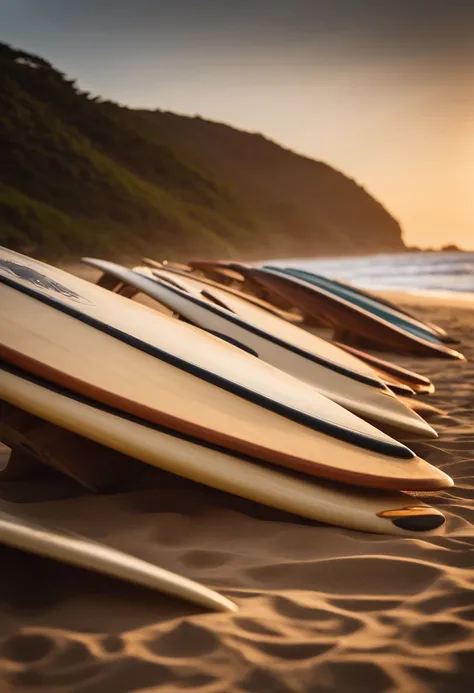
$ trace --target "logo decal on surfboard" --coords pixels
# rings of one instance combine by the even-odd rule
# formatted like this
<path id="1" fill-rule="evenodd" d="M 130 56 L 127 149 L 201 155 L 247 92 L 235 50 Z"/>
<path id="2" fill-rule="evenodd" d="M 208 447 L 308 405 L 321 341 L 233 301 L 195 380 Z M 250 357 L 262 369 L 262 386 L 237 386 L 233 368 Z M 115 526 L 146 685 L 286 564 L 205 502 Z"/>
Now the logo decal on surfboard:
<path id="1" fill-rule="evenodd" d="M 0 269 L 5 270 L 16 277 L 24 281 L 29 282 L 34 285 L 37 289 L 54 292 L 77 303 L 93 305 L 91 301 L 83 297 L 79 294 L 56 281 L 30 267 L 14 262 L 0 259 Z"/>

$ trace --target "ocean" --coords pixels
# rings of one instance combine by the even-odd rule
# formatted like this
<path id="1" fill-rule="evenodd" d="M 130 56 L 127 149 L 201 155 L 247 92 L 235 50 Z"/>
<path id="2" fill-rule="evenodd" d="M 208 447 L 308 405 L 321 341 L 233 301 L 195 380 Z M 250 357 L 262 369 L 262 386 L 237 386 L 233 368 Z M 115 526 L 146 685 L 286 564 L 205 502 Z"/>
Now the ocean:
<path id="1" fill-rule="evenodd" d="M 474 252 L 408 252 L 396 254 L 381 254 L 369 256 L 303 259 L 299 258 L 271 261 L 272 265 L 296 267 L 332 278 L 339 279 L 363 288 L 378 290 L 390 289 L 414 293 L 443 295 L 454 292 L 458 294 L 474 293 Z"/>

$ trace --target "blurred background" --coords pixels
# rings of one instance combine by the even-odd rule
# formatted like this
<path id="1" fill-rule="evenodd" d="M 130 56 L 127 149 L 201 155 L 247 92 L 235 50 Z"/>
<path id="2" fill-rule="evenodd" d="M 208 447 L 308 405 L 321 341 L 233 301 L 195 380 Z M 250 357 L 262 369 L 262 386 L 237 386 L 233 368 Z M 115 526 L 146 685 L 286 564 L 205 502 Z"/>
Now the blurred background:
<path id="1" fill-rule="evenodd" d="M 221 3 L 216 0 L 113 1 L 21 0 L 0 3 L 2 33 L 1 146 L 5 154 L 1 181 L 2 243 L 53 261 L 91 254 L 134 260 L 142 254 L 179 259 L 199 256 L 253 259 L 404 253 L 393 273 L 382 258 L 365 284 L 397 287 L 401 281 L 386 274 L 408 275 L 403 285 L 434 289 L 472 290 L 473 255 L 458 256 L 456 251 L 474 249 L 474 36 L 474 4 L 462 1 L 303 0 L 283 1 L 259 0 Z M 451 250 L 443 258 L 406 256 L 407 250 Z M 359 265 L 339 265 L 339 275 L 349 277 Z"/>

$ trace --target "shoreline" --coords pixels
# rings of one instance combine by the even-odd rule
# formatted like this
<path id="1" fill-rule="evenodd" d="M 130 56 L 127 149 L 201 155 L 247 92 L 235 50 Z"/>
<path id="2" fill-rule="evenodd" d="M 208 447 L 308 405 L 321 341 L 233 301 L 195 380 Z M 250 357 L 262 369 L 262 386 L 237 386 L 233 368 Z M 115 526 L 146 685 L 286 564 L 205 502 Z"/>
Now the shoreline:
<path id="1" fill-rule="evenodd" d="M 373 289 L 366 290 L 386 298 L 395 303 L 410 305 L 415 304 L 422 308 L 424 306 L 436 306 L 469 308 L 474 305 L 474 292 L 458 292 L 456 291 L 412 289 L 408 290 L 388 289 L 379 290 Z"/>

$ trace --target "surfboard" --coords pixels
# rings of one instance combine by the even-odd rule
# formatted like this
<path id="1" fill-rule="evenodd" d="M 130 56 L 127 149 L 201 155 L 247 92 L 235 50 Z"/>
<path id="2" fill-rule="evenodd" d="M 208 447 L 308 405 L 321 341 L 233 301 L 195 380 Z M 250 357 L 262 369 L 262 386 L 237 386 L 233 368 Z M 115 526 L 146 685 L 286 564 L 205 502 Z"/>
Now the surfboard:
<path id="1" fill-rule="evenodd" d="M 0 253 L 0 282 L 60 312 L 68 315 L 154 356 L 158 359 L 240 396 L 299 420 L 304 420 L 306 425 L 320 425 L 320 407 L 316 402 L 314 389 L 258 360 L 205 332 L 155 312 L 144 306 L 138 306 L 97 286 L 56 268 L 4 249 Z M 340 408 L 330 408 L 336 418 L 342 413 Z M 330 412 L 326 422 L 331 429 Z"/>
<path id="2" fill-rule="evenodd" d="M 124 299 L 103 289 L 60 270 L 5 249 L 0 255 L 0 279 L 5 299 L 0 303 L 13 329 L 21 332 L 10 345 L 11 357 L 17 357 L 28 340 L 20 336 L 22 330 L 35 326 L 39 345 L 46 335 L 43 320 L 51 320 L 56 327 L 58 344 L 64 334 L 58 322 L 68 316 L 76 320 L 68 324 L 68 329 L 80 329 L 79 323 L 85 324 L 154 357 L 154 371 L 169 372 L 165 379 L 170 390 L 179 370 L 196 376 L 186 384 L 192 389 L 198 387 L 198 380 L 211 383 L 228 392 L 312 429 L 365 448 L 396 457 L 408 458 L 414 455 L 407 448 L 356 418 L 342 408 L 320 396 L 314 388 L 263 362 L 207 333 Z M 191 398 L 189 405 L 181 403 L 186 415 L 195 403 Z M 40 306 L 48 306 L 49 311 L 42 310 L 42 320 L 38 319 Z M 71 352 L 76 359 L 78 348 L 77 344 L 71 347 Z M 43 368 L 51 362 L 51 357 L 45 354 Z M 54 348 L 50 339 L 43 348 Z M 27 296 L 34 301 L 25 304 Z M 97 368 L 97 352 L 93 358 Z M 168 370 L 163 364 L 175 367 Z M 23 299 L 23 308 L 17 309 Z"/>
<path id="3" fill-rule="evenodd" d="M 324 277 L 320 275 L 314 275 L 314 273 L 307 272 L 307 274 L 324 279 L 331 283 L 334 287 L 338 287 L 349 292 L 355 297 L 368 299 L 371 301 L 375 301 L 379 304 L 416 321 L 421 323 L 439 336 L 439 338 L 447 343 L 458 343 L 452 338 L 451 338 L 443 328 L 436 324 L 426 320 L 420 321 L 420 318 L 410 312 L 405 308 L 394 303 L 379 295 L 376 295 L 346 282 L 332 278 Z"/>
<path id="4" fill-rule="evenodd" d="M 413 319 L 418 320 L 420 318 L 410 312 L 405 308 L 396 304 L 381 296 L 373 294 L 360 288 L 332 278 L 331 280 L 334 284 L 345 288 L 349 288 L 353 293 L 370 299 L 374 299 L 381 304 Z M 429 321 L 423 320 L 423 324 L 427 326 L 436 333 L 447 343 L 456 343 L 456 341 L 451 338 L 443 328 L 436 324 Z"/>
<path id="5" fill-rule="evenodd" d="M 353 334 L 362 336 L 379 346 L 385 346 L 399 351 L 440 358 L 453 358 L 464 360 L 463 355 L 441 343 L 434 343 L 410 332 L 328 291 L 295 276 L 286 275 L 279 271 L 257 268 L 249 266 L 240 270 L 269 290 L 281 295 L 305 312 L 325 316 L 343 336 Z M 344 341 L 340 336 L 337 341 Z"/>
<path id="6" fill-rule="evenodd" d="M 182 263 L 175 262 L 164 259 L 162 263 L 164 265 L 170 268 L 171 269 L 188 272 L 192 271 L 192 269 L 189 265 Z"/>
<path id="7" fill-rule="evenodd" d="M 418 394 L 431 394 L 435 391 L 435 387 L 430 379 L 415 372 L 374 356 L 351 346 L 340 343 L 335 343 L 342 349 L 371 365 L 372 368 L 382 376 L 394 378 L 397 382 L 406 383 Z"/>
<path id="8" fill-rule="evenodd" d="M 13 504 L 1 502 L 0 507 L 0 543 L 25 551 L 108 575 L 118 579 L 168 594 L 216 611 L 234 612 L 238 610 L 237 605 L 217 592 L 189 579 L 101 543 L 70 532 L 50 527 L 19 512 Z"/>
<path id="9" fill-rule="evenodd" d="M 142 420 L 99 405 L 64 389 L 54 389 L 52 384 L 36 379 L 31 375 L 10 369 L 3 371 L 0 380 L 1 395 L 6 401 L 52 423 L 147 463 L 192 480 L 253 501 L 310 519 L 372 532 L 409 536 L 420 532 L 437 533 L 443 529 L 444 517 L 440 512 L 405 494 L 371 489 L 364 489 L 312 478 L 267 466 L 249 458 L 238 457 L 212 446 L 208 446 L 184 436 L 162 430 Z M 448 486 L 453 482 L 445 476 Z"/>
<path id="10" fill-rule="evenodd" d="M 409 316 L 394 308 L 383 304 L 374 297 L 370 297 L 361 293 L 349 286 L 345 286 L 331 279 L 302 270 L 290 267 L 282 268 L 264 264 L 263 269 L 269 269 L 304 280 L 317 287 L 333 293 L 338 296 L 391 323 L 427 341 L 437 344 L 442 344 L 441 335 L 435 330 L 418 319 Z"/>
<path id="11" fill-rule="evenodd" d="M 154 270 L 165 270 L 165 272 L 153 272 L 152 276 L 173 282 L 173 275 L 181 277 L 183 281 L 175 282 L 175 286 L 199 296 L 210 298 L 220 296 L 223 307 L 232 300 L 225 296 L 229 293 L 239 299 L 245 300 L 278 316 L 288 321 L 293 322 L 285 311 L 281 311 L 266 302 L 234 289 L 230 287 L 226 287 L 204 277 L 196 277 L 173 271 L 169 271 L 167 267 L 159 267 L 159 263 L 155 263 Z M 347 365 L 352 370 L 361 368 L 360 360 L 364 361 L 371 367 L 365 370 L 367 375 L 381 379 L 395 392 L 405 396 L 415 393 L 407 382 L 403 382 L 402 375 L 409 375 L 415 378 L 416 384 L 430 384 L 429 380 L 411 372 L 374 357 L 362 358 L 363 352 L 346 348 L 345 345 L 336 344 L 336 346 L 356 356 L 355 360 L 351 359 Z M 273 327 L 279 332 L 283 331 L 284 336 L 291 341 L 291 338 L 299 340 L 301 336 L 301 331 L 289 331 L 280 324 L 273 320 Z M 107 274 L 106 267 L 102 262 L 84 257 L 83 262 L 103 271 L 105 276 L 112 284 L 111 275 Z M 308 343 L 314 348 L 317 341 L 320 348 L 329 342 L 317 336 L 311 335 L 310 339 L 306 338 L 305 346 L 308 347 Z M 337 361 L 344 360 L 343 354 L 329 348 L 329 354 Z M 151 277 L 146 268 L 137 267 L 133 270 Z M 238 314 L 246 311 L 246 307 L 240 303 L 241 311 L 233 310 Z M 254 321 L 259 321 L 260 315 L 253 310 Z M 206 292 L 206 286 L 212 287 L 217 290 L 213 292 Z M 120 280 L 116 278 L 116 289 Z M 387 364 L 387 369 L 383 369 L 383 364 Z M 392 378 L 387 379 L 387 374 Z M 298 319 L 299 324 L 302 319 Z"/>
<path id="12" fill-rule="evenodd" d="M 424 400 L 416 397 L 407 397 L 399 396 L 399 399 L 408 407 L 428 421 L 437 415 L 447 414 L 446 412 L 430 404 Z"/>
<path id="13" fill-rule="evenodd" d="M 435 391 L 435 387 L 429 379 L 414 372 L 341 343 L 334 343 L 339 347 L 370 365 L 374 374 L 382 379 L 390 390 L 396 394 L 398 398 L 405 406 L 426 419 L 444 412 L 426 403 L 410 397 L 413 394 L 430 394 Z M 302 316 L 298 316 L 296 321 L 291 318 L 294 314 L 283 311 L 260 299 L 214 281 L 204 276 L 195 277 L 191 278 L 197 280 L 202 284 L 230 293 L 257 305 L 282 318 L 291 322 L 302 323 Z M 134 297 L 132 288 L 106 272 L 100 261 L 89 258 L 82 258 L 83 262 L 104 271 L 101 280 L 110 286 L 111 290 L 117 290 L 123 295 Z M 143 257 L 143 262 L 154 269 L 165 270 L 169 273 L 187 279 L 193 268 L 187 267 L 186 272 L 175 267 L 175 263 L 162 263 Z M 155 309 L 166 310 L 164 303 L 156 300 L 154 305 Z M 139 293 L 140 299 L 147 294 Z M 187 288 L 181 283 L 181 289 Z M 141 268 L 135 268 L 138 272 Z"/>
<path id="14" fill-rule="evenodd" d="M 356 298 L 364 298 L 374 300 L 378 303 L 414 320 L 420 322 L 420 318 L 401 306 L 397 305 L 386 298 L 369 292 L 342 281 L 327 277 L 323 277 L 335 287 L 339 287 L 342 289 L 349 290 Z M 441 341 L 450 344 L 459 344 L 459 340 L 453 338 L 440 326 L 425 319 L 421 323 L 439 337 Z M 242 263 L 221 260 L 214 263 L 207 262 L 206 265 L 215 264 L 222 268 L 240 270 L 242 269 Z M 270 267 L 270 265 L 263 264 L 259 264 L 255 266 Z M 250 277 L 244 277 L 244 281 L 250 281 Z M 276 266 L 275 269 L 283 269 Z M 254 287 L 255 282 L 251 282 Z M 311 275 L 315 273 L 307 273 Z M 318 317 L 318 320 L 322 319 Z M 321 275 L 316 276 L 321 277 Z"/>
<path id="15" fill-rule="evenodd" d="M 283 319 L 296 324 L 300 324 L 304 318 L 301 314 L 284 310 L 261 299 L 253 295 L 215 281 L 201 274 L 198 278 L 201 283 L 211 287 L 223 290 L 233 295 L 241 298 L 260 307 L 269 312 L 274 314 Z M 186 271 L 177 268 L 175 263 L 163 263 L 147 258 L 143 258 L 144 265 L 160 270 L 165 269 L 172 274 L 186 278 L 190 276 L 191 268 Z M 96 260 L 92 258 L 82 258 L 81 261 L 95 267 Z M 104 274 L 105 277 L 110 275 Z"/>
<path id="16" fill-rule="evenodd" d="M 213 291 L 206 291 L 206 286 L 209 281 L 204 278 L 179 274 L 183 281 L 174 284 L 182 289 L 203 297 L 211 301 L 219 296 L 222 307 L 229 307 L 231 311 L 242 317 L 246 317 L 255 324 L 261 325 L 261 314 L 224 295 L 229 291 L 237 298 L 245 300 L 246 295 L 229 287 L 223 287 L 212 281 Z M 287 343 L 298 345 L 302 338 L 305 343 L 303 347 L 312 352 L 316 349 L 316 353 L 327 352 L 327 357 L 334 362 L 339 363 L 345 360 L 340 352 L 341 344 L 336 344 L 337 349 L 330 348 L 331 342 L 306 331 L 302 334 L 301 330 L 288 329 L 280 322 L 273 320 L 270 325 L 265 324 L 266 331 L 275 336 L 282 335 Z M 355 358 L 346 363 L 348 368 L 356 371 L 361 370 L 361 360 L 369 365 L 369 369 L 362 369 L 367 375 L 382 380 L 394 393 L 406 396 L 414 394 L 415 390 L 401 378 L 401 371 L 394 367 L 390 368 L 390 373 L 384 371 L 380 366 L 384 363 L 381 359 L 377 365 L 370 363 L 370 359 L 361 359 L 354 353 Z M 170 282 L 173 273 L 166 271 L 153 271 L 154 278 L 163 279 Z M 133 268 L 143 274 L 144 268 Z M 280 317 L 285 317 L 274 311 L 268 311 Z M 397 370 L 399 378 L 393 377 Z M 260 307 L 256 301 L 251 302 Z M 345 401 L 344 406 L 350 408 Z M 328 396 L 327 392 L 322 392 Z M 360 415 L 364 415 L 357 411 Z"/>
<path id="17" fill-rule="evenodd" d="M 424 420 L 396 399 L 376 376 L 371 368 L 337 347 L 250 304 L 239 298 L 214 288 L 209 289 L 194 277 L 177 277 L 165 270 L 150 270 L 144 267 L 131 271 L 113 263 L 88 259 L 89 264 L 113 276 L 123 285 L 131 285 L 151 296 L 199 327 L 224 336 L 253 350 L 261 358 L 275 366 L 312 385 L 322 394 L 357 414 L 377 422 L 399 427 L 419 435 L 436 438 L 436 433 Z"/>
<path id="18" fill-rule="evenodd" d="M 376 376 L 382 379 L 393 392 L 405 396 L 414 393 L 426 393 L 434 391 L 434 387 L 428 379 L 417 374 L 389 363 L 381 359 L 367 355 L 363 352 L 349 347 L 340 343 L 336 343 L 337 346 L 347 351 L 371 366 Z M 197 277 L 194 275 L 193 279 L 197 279 L 203 284 L 232 294 L 248 301 L 268 311 L 289 322 L 302 326 L 303 322 L 307 322 L 302 314 L 283 310 L 253 295 L 219 283 L 208 278 L 203 275 Z M 145 266 L 160 270 L 165 269 L 171 274 L 185 278 L 190 276 L 189 272 L 184 272 L 148 258 L 142 258 Z M 102 281 L 109 282 L 111 290 L 117 290 L 121 282 L 105 272 L 98 282 L 102 285 Z M 82 262 L 97 268 L 96 260 L 89 258 L 82 258 Z M 409 377 L 404 380 L 403 375 L 409 375 L 415 383 L 415 387 L 410 386 Z M 157 302 L 155 308 L 166 309 L 164 305 Z M 382 368 L 385 363 L 388 368 Z M 119 292 L 124 296 L 124 291 Z"/>
<path id="19" fill-rule="evenodd" d="M 426 377 L 414 372 L 362 351 L 341 343 L 336 343 L 337 346 L 352 354 L 370 365 L 378 377 L 382 378 L 394 392 L 398 392 L 402 395 L 408 394 L 407 387 L 417 393 L 430 394 L 435 391 L 433 383 Z M 197 277 L 201 283 L 217 288 L 249 301 L 286 320 L 300 325 L 303 321 L 303 315 L 282 310 L 268 302 L 253 295 L 219 283 L 202 275 Z M 186 272 L 176 267 L 174 263 L 163 263 L 147 258 L 143 258 L 144 264 L 154 269 L 165 269 L 178 276 L 188 277 L 193 268 L 188 267 Z M 426 323 L 434 329 L 448 337 L 442 328 L 432 323 Z M 395 308 L 394 304 L 379 297 L 380 302 Z M 113 286 L 117 286 L 117 281 L 113 282 L 111 275 L 104 274 L 104 280 L 107 276 L 111 281 Z M 414 317 L 409 313 L 400 308 L 399 310 L 409 316 Z M 84 257 L 82 261 L 88 264 L 90 259 Z M 358 288 L 357 291 L 365 295 L 365 293 Z M 403 389 L 395 389 L 401 385 Z M 94 260 L 91 260 L 92 266 L 94 266 Z M 449 342 L 454 343 L 450 337 Z"/>
<path id="20" fill-rule="evenodd" d="M 190 268 L 192 273 L 212 279 L 222 286 L 229 286 L 229 284 L 234 288 L 238 288 L 255 295 L 273 305 L 287 311 L 299 310 L 296 306 L 280 295 L 274 292 L 269 292 L 260 284 L 252 280 L 248 273 L 238 271 L 239 263 L 221 260 L 215 261 L 208 261 L 199 260 L 195 261 L 190 261 Z M 329 326 L 321 318 L 306 314 L 303 316 L 305 324 L 310 324 L 320 326 Z M 233 271 L 232 280 L 227 277 L 229 271 Z"/>
<path id="21" fill-rule="evenodd" d="M 242 282 L 245 280 L 244 276 L 238 271 L 230 267 L 228 263 L 217 261 L 189 261 L 188 264 L 192 270 L 197 270 L 216 278 L 221 281 Z"/>
<path id="22" fill-rule="evenodd" d="M 238 396 L 166 363 L 80 321 L 7 286 L 2 286 L 0 302 L 0 319 L 2 323 L 2 355 L 6 362 L 91 399 L 166 428 L 227 449 L 311 474 L 362 485 L 409 490 L 431 490 L 447 484 L 446 476 L 387 435 L 312 391 L 313 404 L 320 398 L 320 406 L 332 409 L 340 418 L 342 435 L 348 435 L 348 440 L 344 440 L 311 428 Z M 362 441 L 376 449 L 363 448 L 351 441 Z M 155 313 L 149 309 L 150 321 Z"/>

